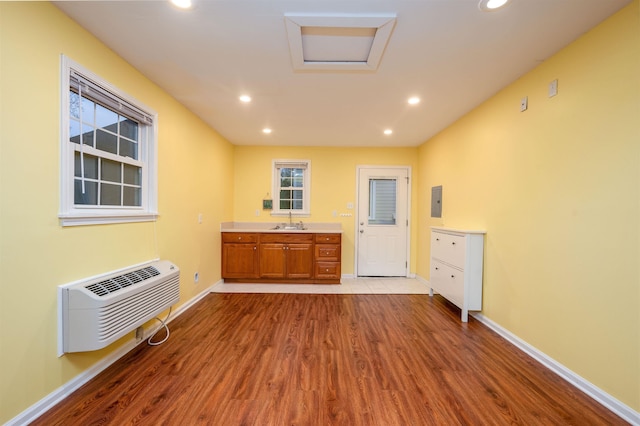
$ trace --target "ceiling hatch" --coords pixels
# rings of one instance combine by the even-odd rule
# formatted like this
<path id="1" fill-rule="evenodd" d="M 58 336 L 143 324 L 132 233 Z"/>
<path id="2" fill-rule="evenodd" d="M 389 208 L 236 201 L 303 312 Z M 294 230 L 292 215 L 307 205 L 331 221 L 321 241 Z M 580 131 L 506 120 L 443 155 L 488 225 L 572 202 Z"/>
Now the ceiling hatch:
<path id="1" fill-rule="evenodd" d="M 375 16 L 324 16 L 302 15 L 285 15 L 285 21 L 293 66 L 295 70 L 317 71 L 334 70 L 375 71 L 378 67 L 396 21 L 395 15 Z"/>

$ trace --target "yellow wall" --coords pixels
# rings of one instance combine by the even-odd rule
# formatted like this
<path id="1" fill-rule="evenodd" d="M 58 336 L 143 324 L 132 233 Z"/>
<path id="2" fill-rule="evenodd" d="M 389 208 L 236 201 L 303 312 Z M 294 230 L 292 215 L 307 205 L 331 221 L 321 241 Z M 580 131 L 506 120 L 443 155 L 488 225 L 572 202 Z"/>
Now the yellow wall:
<path id="1" fill-rule="evenodd" d="M 101 351 L 56 357 L 57 319 L 56 290 L 58 285 L 159 257 L 173 261 L 181 267 L 181 303 L 190 299 L 220 279 L 220 253 L 219 222 L 232 220 L 232 193 L 233 147 L 192 114 L 48 2 L 0 2 L 0 281 L 0 423 L 4 423 L 44 397 L 114 350 L 118 344 Z M 61 228 L 57 218 L 59 201 L 60 57 L 61 52 L 159 112 L 159 221 L 147 223 Z M 197 270 L 200 274 L 199 284 L 194 284 L 193 276 Z M 198 213 L 203 213 L 203 224 L 196 223 Z"/>
<path id="2" fill-rule="evenodd" d="M 49 3 L 0 3 L 0 366 L 0 423 L 12 418 L 114 351 L 118 345 L 96 352 L 56 357 L 56 285 L 158 257 L 175 261 L 182 270 L 181 300 L 186 302 L 220 278 L 220 221 L 278 221 L 261 210 L 261 201 L 270 190 L 272 158 L 303 158 L 312 160 L 312 215 L 307 221 L 342 223 L 344 231 L 343 273 L 353 273 L 355 217 L 333 217 L 332 212 L 347 213 L 346 203 L 355 202 L 356 165 L 409 165 L 413 168 L 411 270 L 428 279 L 429 225 L 487 229 L 484 314 L 636 410 L 640 410 L 640 126 L 639 1 L 629 6 L 419 148 L 358 148 L 234 147 Z M 152 223 L 61 228 L 58 223 L 59 135 L 59 55 L 63 53 L 159 112 L 159 221 Z M 429 219 L 430 187 L 444 185 L 444 218 L 440 220 Z M 558 77 L 560 95 L 548 100 L 545 86 Z M 519 99 L 528 94 L 531 108 L 523 114 L 518 111 Z M 200 284 L 193 284 L 194 272 L 200 272 Z M 203 224 L 197 224 L 198 213 L 203 213 Z"/>
<path id="3" fill-rule="evenodd" d="M 343 225 L 342 274 L 354 274 L 355 210 L 347 210 L 347 202 L 356 205 L 356 168 L 360 165 L 386 165 L 411 166 L 413 175 L 416 176 L 417 148 L 354 148 L 332 147 L 321 148 L 315 147 L 279 147 L 235 146 L 235 178 L 234 217 L 236 221 L 281 222 L 284 218 L 271 216 L 268 211 L 262 211 L 262 201 L 271 190 L 272 180 L 272 159 L 311 159 L 311 217 L 304 218 L 304 222 L 337 222 Z M 415 271 L 417 225 L 414 219 L 417 214 L 417 203 L 413 202 L 411 215 L 412 223 L 410 271 Z M 412 199 L 417 199 L 417 186 L 412 184 Z M 353 213 L 352 217 L 341 217 L 340 213 Z M 255 216 L 256 209 L 260 211 L 260 216 Z M 333 211 L 338 212 L 338 217 L 333 217 Z"/>
<path id="4" fill-rule="evenodd" d="M 638 0 L 588 33 L 419 148 L 419 257 L 429 258 L 429 225 L 486 229 L 483 314 L 639 412 L 640 406 L 640 37 L 639 6 Z M 443 188 L 443 219 L 430 219 L 429 188 L 442 184 Z M 560 88 L 557 97 L 547 98 L 547 84 L 557 78 Z M 418 262 L 417 274 L 428 278 L 429 264 Z M 529 110 L 519 112 L 520 97 L 529 96 Z"/>

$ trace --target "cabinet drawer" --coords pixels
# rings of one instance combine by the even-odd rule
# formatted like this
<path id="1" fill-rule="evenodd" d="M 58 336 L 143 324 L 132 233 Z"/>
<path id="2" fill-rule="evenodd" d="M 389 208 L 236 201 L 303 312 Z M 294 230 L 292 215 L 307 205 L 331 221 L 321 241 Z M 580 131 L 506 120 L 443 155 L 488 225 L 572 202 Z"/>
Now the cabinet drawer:
<path id="1" fill-rule="evenodd" d="M 262 233 L 259 240 L 263 243 L 282 243 L 313 242 L 313 234 L 293 233 Z"/>
<path id="2" fill-rule="evenodd" d="M 227 233 L 222 233 L 222 242 L 227 243 L 256 243 L 258 240 L 258 234 L 254 233 L 243 233 L 229 232 Z"/>
<path id="3" fill-rule="evenodd" d="M 436 232 L 432 232 L 431 239 L 431 256 L 449 264 L 462 268 L 464 268 L 466 241 L 465 236 Z"/>
<path id="4" fill-rule="evenodd" d="M 430 279 L 430 286 L 444 297 L 451 301 L 459 307 L 463 308 L 464 294 L 464 272 L 436 260 L 432 260 L 431 264 Z"/>
<path id="5" fill-rule="evenodd" d="M 340 266 L 340 262 L 316 262 L 315 267 L 315 279 L 339 279 L 341 274 Z"/>
<path id="6" fill-rule="evenodd" d="M 322 233 L 320 234 L 316 234 L 315 237 L 315 242 L 318 244 L 322 243 L 325 244 L 340 244 L 341 240 L 341 234 L 328 234 Z"/>
<path id="7" fill-rule="evenodd" d="M 332 244 L 315 244 L 315 259 L 319 261 L 338 261 L 340 258 L 340 245 Z"/>

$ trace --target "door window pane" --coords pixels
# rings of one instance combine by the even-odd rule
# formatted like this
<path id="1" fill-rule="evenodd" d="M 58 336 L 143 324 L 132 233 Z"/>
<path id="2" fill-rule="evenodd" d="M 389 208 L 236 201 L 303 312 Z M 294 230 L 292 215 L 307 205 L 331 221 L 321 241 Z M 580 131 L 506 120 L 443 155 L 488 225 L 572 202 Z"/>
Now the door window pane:
<path id="1" fill-rule="evenodd" d="M 396 192 L 397 188 L 396 179 L 379 179 L 373 178 L 369 180 L 369 216 L 368 221 L 369 225 L 396 225 Z"/>

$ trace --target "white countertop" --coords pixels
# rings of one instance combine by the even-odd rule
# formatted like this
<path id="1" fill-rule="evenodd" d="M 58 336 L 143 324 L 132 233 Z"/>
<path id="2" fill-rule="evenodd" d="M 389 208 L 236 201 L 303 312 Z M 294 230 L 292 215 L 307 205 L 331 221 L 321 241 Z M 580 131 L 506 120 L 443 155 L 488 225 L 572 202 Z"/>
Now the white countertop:
<path id="1" fill-rule="evenodd" d="M 342 227 L 341 223 L 325 223 L 315 222 L 303 223 L 305 229 L 300 230 L 296 229 L 272 229 L 278 225 L 289 222 L 222 222 L 220 228 L 221 232 L 249 232 L 272 233 L 342 233 Z"/>

